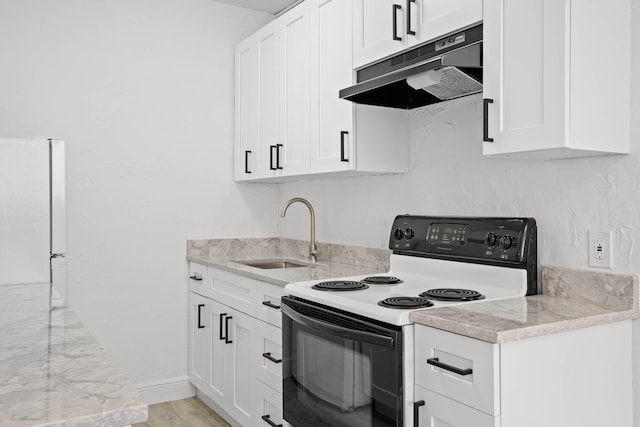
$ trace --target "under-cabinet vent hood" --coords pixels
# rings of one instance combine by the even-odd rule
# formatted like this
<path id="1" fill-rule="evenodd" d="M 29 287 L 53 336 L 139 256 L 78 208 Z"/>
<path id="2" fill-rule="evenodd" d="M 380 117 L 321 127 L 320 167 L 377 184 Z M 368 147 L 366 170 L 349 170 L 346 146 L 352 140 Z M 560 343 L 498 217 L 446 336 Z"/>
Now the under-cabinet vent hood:
<path id="1" fill-rule="evenodd" d="M 405 109 L 411 109 L 481 92 L 482 88 L 482 26 L 481 24 L 420 46 L 356 71 L 357 84 L 339 91 L 340 98 L 363 104 Z"/>

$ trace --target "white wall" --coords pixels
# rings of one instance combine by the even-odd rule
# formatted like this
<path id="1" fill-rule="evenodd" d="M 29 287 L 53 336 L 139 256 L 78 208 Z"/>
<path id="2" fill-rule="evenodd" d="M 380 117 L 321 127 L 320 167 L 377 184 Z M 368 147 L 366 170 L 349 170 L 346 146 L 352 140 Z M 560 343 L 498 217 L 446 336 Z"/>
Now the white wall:
<path id="1" fill-rule="evenodd" d="M 233 46 L 273 16 L 204 0 L 2 0 L 0 4 L 0 135 L 9 137 L 58 136 L 67 140 L 68 224 L 68 270 L 70 303 L 119 367 L 138 385 L 187 377 L 187 341 L 186 240 L 192 238 L 273 236 L 276 232 L 276 187 L 267 185 L 236 185 L 232 179 L 234 65 Z"/>

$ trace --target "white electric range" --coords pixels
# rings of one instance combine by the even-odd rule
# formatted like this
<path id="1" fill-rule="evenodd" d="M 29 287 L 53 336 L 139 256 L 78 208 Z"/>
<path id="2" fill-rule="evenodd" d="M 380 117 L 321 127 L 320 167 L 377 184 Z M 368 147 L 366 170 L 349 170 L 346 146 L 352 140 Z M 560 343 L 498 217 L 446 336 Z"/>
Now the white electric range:
<path id="1" fill-rule="evenodd" d="M 537 278 L 537 225 L 533 218 L 473 218 L 400 215 L 395 218 L 391 232 L 389 247 L 392 252 L 389 273 L 366 276 L 355 276 L 323 281 L 310 281 L 287 284 L 282 302 L 283 322 L 283 409 L 285 420 L 295 427 L 329 426 L 333 427 L 412 426 L 413 372 L 413 326 L 409 316 L 411 311 L 516 297 L 540 293 Z"/>

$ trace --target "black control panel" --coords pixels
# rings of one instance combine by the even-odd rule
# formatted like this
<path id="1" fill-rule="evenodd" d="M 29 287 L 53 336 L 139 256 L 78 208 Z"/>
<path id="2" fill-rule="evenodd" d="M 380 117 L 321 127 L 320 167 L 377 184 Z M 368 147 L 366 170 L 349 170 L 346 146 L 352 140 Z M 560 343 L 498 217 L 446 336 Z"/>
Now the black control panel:
<path id="1" fill-rule="evenodd" d="M 489 218 L 467 217 L 435 217 L 408 215 L 400 215 L 395 218 L 391 232 L 389 247 L 396 254 L 453 260 L 457 261 L 526 269 L 529 277 L 529 287 L 528 294 L 540 293 L 537 283 L 537 226 L 534 218 L 509 218 L 493 217 Z"/>

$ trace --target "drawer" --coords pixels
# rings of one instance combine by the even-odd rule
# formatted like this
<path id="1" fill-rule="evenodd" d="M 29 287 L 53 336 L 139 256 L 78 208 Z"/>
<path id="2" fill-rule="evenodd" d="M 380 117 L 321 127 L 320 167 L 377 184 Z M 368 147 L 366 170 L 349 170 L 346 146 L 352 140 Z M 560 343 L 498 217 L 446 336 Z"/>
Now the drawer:
<path id="1" fill-rule="evenodd" d="M 257 318 L 273 325 L 281 329 L 282 316 L 280 308 L 280 301 L 284 291 L 284 287 L 266 283 L 258 283 L 257 288 L 257 306 L 256 308 Z"/>
<path id="2" fill-rule="evenodd" d="M 424 402 L 424 404 L 416 408 L 418 419 L 417 424 L 414 419 L 414 425 L 421 427 L 439 427 L 443 426 L 452 427 L 500 427 L 501 423 L 500 417 L 487 414 L 418 386 L 415 386 L 415 402 Z"/>
<path id="3" fill-rule="evenodd" d="M 219 269 L 208 267 L 208 273 L 209 279 L 206 291 L 207 296 L 232 308 L 255 317 L 256 315 L 256 288 L 259 281 L 255 280 Z"/>
<path id="4" fill-rule="evenodd" d="M 489 343 L 448 332 L 416 324 L 415 333 L 415 384 L 492 415 L 500 415 L 499 384 L 499 345 Z"/>
<path id="5" fill-rule="evenodd" d="M 255 336 L 257 341 L 255 347 L 257 364 L 256 377 L 272 388 L 279 392 L 282 392 L 282 340 L 281 329 L 267 323 L 260 321 L 256 321 L 254 325 L 255 329 Z"/>
<path id="6" fill-rule="evenodd" d="M 291 426 L 283 420 L 282 398 L 282 394 L 263 383 L 259 380 L 256 380 L 256 406 L 255 427 L 272 427 L 272 425 Z"/>
<path id="7" fill-rule="evenodd" d="M 189 265 L 189 290 L 204 296 L 205 295 L 207 278 L 207 267 L 203 265 L 191 262 Z"/>

